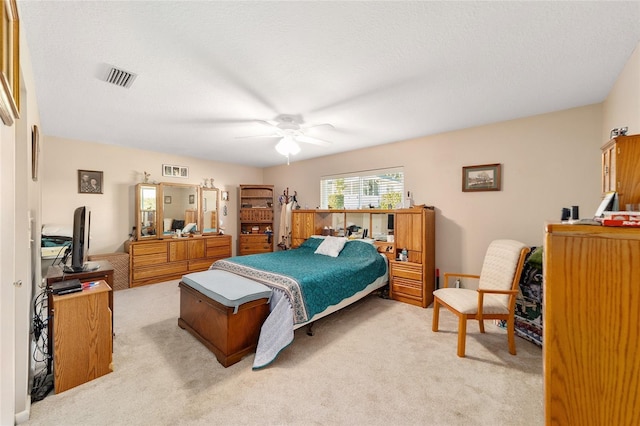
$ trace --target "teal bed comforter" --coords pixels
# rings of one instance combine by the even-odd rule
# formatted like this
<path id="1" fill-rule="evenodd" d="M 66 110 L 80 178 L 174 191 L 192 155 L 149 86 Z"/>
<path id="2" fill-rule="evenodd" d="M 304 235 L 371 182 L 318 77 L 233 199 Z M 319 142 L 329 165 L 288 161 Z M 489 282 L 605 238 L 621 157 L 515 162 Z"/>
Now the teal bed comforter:
<path id="1" fill-rule="evenodd" d="M 356 240 L 348 241 L 338 256 L 332 257 L 314 253 L 323 240 L 319 238 L 309 238 L 297 249 L 270 253 L 233 257 L 215 262 L 210 269 L 221 269 L 259 281 L 266 285 L 280 289 L 286 293 L 291 301 L 294 311 L 294 324 L 305 322 L 328 307 L 336 304 L 362 290 L 369 284 L 387 273 L 387 264 L 374 245 Z"/>

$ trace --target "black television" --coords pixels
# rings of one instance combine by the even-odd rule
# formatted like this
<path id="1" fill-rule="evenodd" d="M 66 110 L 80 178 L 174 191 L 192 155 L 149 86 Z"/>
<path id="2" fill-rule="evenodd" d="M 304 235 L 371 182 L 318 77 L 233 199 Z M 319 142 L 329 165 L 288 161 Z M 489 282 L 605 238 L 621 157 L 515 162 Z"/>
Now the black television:
<path id="1" fill-rule="evenodd" d="M 73 223 L 73 232 L 71 246 L 71 261 L 70 265 L 65 265 L 64 272 L 73 273 L 88 271 L 97 269 L 96 265 L 87 262 L 90 240 L 90 235 L 91 215 L 90 208 L 86 206 L 82 206 L 75 209 Z"/>

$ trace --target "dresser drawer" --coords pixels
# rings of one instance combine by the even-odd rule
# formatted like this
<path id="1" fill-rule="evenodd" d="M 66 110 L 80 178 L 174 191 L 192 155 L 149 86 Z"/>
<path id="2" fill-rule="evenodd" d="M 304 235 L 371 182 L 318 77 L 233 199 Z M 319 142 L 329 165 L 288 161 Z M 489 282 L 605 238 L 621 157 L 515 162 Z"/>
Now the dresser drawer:
<path id="1" fill-rule="evenodd" d="M 240 251 L 244 254 L 251 254 L 268 252 L 272 251 L 272 243 L 267 235 L 263 234 L 246 234 L 244 235 L 240 235 L 239 242 Z"/>
<path id="2" fill-rule="evenodd" d="M 269 236 L 265 234 L 242 234 L 239 236 L 239 240 L 241 244 L 250 243 L 267 243 L 269 240 Z"/>
<path id="3" fill-rule="evenodd" d="M 422 281 L 422 271 L 423 269 L 421 264 L 419 264 L 408 262 L 400 262 L 392 261 L 391 264 L 391 273 L 392 277 L 399 277 L 408 279 L 413 280 Z"/>
<path id="4" fill-rule="evenodd" d="M 166 260 L 167 247 L 167 243 L 163 241 L 164 242 L 158 242 L 142 244 L 136 244 L 131 246 L 132 254 L 134 256 L 139 256 L 153 254 L 158 254 L 162 253 L 165 254 L 165 258 Z"/>
<path id="5" fill-rule="evenodd" d="M 422 281 L 417 281 L 394 276 L 391 281 L 391 289 L 392 293 L 397 294 L 395 293 L 414 297 L 418 299 L 422 298 L 423 294 L 422 287 Z"/>
<path id="6" fill-rule="evenodd" d="M 207 247 L 206 253 L 206 257 L 209 258 L 215 258 L 219 259 L 229 257 L 231 256 L 231 248 L 228 244 L 224 246 L 212 247 Z"/>
<path id="7" fill-rule="evenodd" d="M 163 264 L 167 263 L 167 253 L 166 252 L 162 253 L 142 255 L 137 255 L 132 258 L 132 262 L 133 268 L 144 266 L 156 265 Z"/>
<path id="8" fill-rule="evenodd" d="M 152 267 L 148 267 L 134 268 L 132 272 L 133 281 L 146 279 L 150 278 L 159 277 L 166 275 L 185 273 L 188 271 L 188 261 L 183 261 L 181 262 L 174 262 L 162 265 L 156 265 Z"/>
<path id="9" fill-rule="evenodd" d="M 230 236 L 218 236 L 220 237 L 211 238 L 207 238 L 206 241 L 206 245 L 207 249 L 217 247 L 230 247 L 231 243 L 231 239 Z"/>

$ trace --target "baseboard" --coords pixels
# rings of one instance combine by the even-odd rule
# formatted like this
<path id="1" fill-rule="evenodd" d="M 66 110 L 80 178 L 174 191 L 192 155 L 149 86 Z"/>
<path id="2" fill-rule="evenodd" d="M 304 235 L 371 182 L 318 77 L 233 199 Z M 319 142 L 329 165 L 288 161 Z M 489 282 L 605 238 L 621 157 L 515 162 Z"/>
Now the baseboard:
<path id="1" fill-rule="evenodd" d="M 28 421 L 30 417 L 30 403 L 27 403 L 27 405 L 26 409 L 21 412 L 15 414 L 15 423 L 16 425 L 24 423 Z"/>

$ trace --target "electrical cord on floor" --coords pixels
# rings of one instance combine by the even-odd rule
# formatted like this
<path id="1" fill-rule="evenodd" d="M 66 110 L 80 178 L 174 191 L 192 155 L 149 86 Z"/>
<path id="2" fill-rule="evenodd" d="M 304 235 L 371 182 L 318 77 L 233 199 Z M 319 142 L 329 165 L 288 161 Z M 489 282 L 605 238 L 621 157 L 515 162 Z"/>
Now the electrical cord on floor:
<path id="1" fill-rule="evenodd" d="M 48 310 L 48 290 L 45 288 L 33 298 L 33 317 L 32 332 L 34 345 L 33 350 L 33 358 L 37 371 L 34 375 L 31 393 L 31 400 L 34 402 L 41 400 L 53 389 L 53 375 L 51 369 L 52 357 L 49 351 L 49 346 L 48 325 L 49 321 Z"/>

